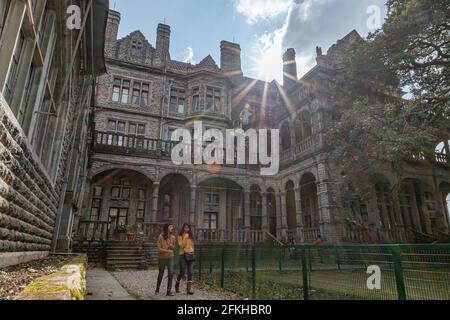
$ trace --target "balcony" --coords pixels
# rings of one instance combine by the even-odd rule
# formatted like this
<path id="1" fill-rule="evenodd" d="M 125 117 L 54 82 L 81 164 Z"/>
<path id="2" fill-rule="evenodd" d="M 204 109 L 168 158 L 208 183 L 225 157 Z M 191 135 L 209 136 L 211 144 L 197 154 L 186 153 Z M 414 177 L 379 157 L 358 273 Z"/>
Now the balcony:
<path id="1" fill-rule="evenodd" d="M 320 150 L 321 146 L 320 139 L 320 135 L 316 134 L 303 140 L 287 150 L 281 151 L 280 158 L 281 164 L 284 165 L 297 161 L 303 158 Z"/>
<path id="2" fill-rule="evenodd" d="M 155 158 L 170 158 L 172 149 L 174 145 L 174 142 L 146 138 L 133 135 L 129 135 L 117 133 L 110 133 L 100 132 L 96 131 L 94 138 L 94 152 L 103 153 L 146 157 Z"/>
<path id="3" fill-rule="evenodd" d="M 96 131 L 94 136 L 93 147 L 94 152 L 118 155 L 144 157 L 170 160 L 172 150 L 178 142 L 146 138 L 134 135 L 129 135 L 118 133 L 111 133 Z M 260 165 L 241 164 L 237 164 L 237 154 L 235 151 L 234 160 L 235 158 L 234 164 L 226 164 L 225 161 L 227 158 L 227 150 L 224 148 L 223 153 L 224 164 L 220 165 L 222 167 L 245 170 L 260 170 Z M 194 163 L 194 155 L 192 151 L 192 163 Z M 194 142 L 191 143 L 194 147 Z"/>

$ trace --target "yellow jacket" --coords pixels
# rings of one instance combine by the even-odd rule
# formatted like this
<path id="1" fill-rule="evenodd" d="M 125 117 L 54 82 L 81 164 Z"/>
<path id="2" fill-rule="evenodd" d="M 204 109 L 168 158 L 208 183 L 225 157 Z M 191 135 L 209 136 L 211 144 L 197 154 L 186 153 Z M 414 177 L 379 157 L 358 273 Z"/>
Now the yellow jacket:
<path id="1" fill-rule="evenodd" d="M 157 242 L 158 252 L 158 258 L 161 259 L 168 259 L 174 257 L 174 250 L 176 243 L 176 237 L 173 235 L 169 235 L 169 237 L 166 241 L 163 234 L 161 234 L 158 238 Z"/>
<path id="2" fill-rule="evenodd" d="M 179 255 L 183 255 L 186 253 L 194 253 L 194 241 L 189 236 L 189 234 L 185 233 L 183 235 L 178 237 L 179 251 Z"/>

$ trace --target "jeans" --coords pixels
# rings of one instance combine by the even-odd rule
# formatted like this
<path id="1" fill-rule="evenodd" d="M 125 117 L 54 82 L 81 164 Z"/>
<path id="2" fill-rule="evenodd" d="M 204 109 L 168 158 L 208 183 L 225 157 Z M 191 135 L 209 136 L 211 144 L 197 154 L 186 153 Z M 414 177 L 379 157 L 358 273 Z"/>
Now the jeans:
<path id="1" fill-rule="evenodd" d="M 183 277 L 184 277 L 186 273 L 186 269 L 187 269 L 188 277 L 188 281 L 191 282 L 193 281 L 193 269 L 194 261 L 187 262 L 184 255 L 181 255 L 180 258 L 179 262 L 180 266 L 180 272 L 177 278 L 177 281 L 180 282 Z"/>
<path id="2" fill-rule="evenodd" d="M 157 288 L 159 289 L 161 285 L 163 278 L 166 266 L 167 266 L 168 272 L 168 276 L 167 291 L 171 291 L 172 287 L 173 278 L 174 270 L 174 258 L 171 258 L 167 259 L 159 259 L 158 261 L 159 267 L 159 271 L 157 283 Z"/>

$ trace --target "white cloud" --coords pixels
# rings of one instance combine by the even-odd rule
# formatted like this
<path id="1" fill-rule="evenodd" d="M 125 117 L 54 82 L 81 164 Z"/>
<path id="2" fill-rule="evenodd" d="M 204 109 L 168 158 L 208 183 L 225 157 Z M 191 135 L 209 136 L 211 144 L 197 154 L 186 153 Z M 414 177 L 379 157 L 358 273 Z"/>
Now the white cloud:
<path id="1" fill-rule="evenodd" d="M 183 62 L 188 63 L 195 64 L 194 57 L 194 52 L 192 47 L 190 46 L 189 45 L 186 49 L 183 60 Z"/>
<path id="2" fill-rule="evenodd" d="M 371 17 L 367 10 L 372 4 L 384 8 L 385 0 L 300 0 L 284 1 L 274 0 L 270 1 L 256 0 L 236 0 L 236 4 L 241 4 L 241 12 L 248 18 L 249 22 L 255 23 L 260 19 L 274 17 L 284 14 L 285 19 L 282 26 L 276 29 L 268 31 L 261 35 L 256 36 L 253 64 L 251 71 L 258 78 L 270 81 L 275 79 L 281 83 L 283 77 L 282 70 L 283 66 L 282 56 L 287 48 L 294 48 L 297 54 L 298 76 L 302 76 L 310 70 L 316 63 L 316 46 L 321 46 L 325 53 L 329 47 L 354 29 L 364 36 L 368 33 L 367 20 Z M 277 10 L 263 5 L 268 2 L 281 9 Z M 385 17 L 385 11 L 382 10 Z"/>
<path id="3" fill-rule="evenodd" d="M 243 15 L 247 18 L 247 23 L 253 24 L 261 20 L 268 19 L 272 19 L 277 17 L 281 14 L 288 12 L 294 1 L 295 0 L 235 0 L 235 7 L 236 11 Z"/>

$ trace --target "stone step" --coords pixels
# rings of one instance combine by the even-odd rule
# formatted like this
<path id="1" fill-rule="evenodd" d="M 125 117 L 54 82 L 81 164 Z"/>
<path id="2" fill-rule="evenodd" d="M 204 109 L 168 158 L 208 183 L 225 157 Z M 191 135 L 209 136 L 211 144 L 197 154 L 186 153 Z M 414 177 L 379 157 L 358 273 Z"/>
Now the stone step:
<path id="1" fill-rule="evenodd" d="M 108 264 L 110 262 L 121 262 L 125 261 L 140 262 L 144 260 L 143 257 L 108 257 L 107 260 Z"/>

